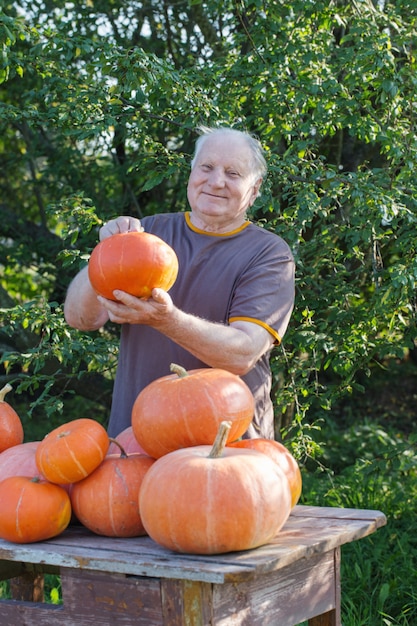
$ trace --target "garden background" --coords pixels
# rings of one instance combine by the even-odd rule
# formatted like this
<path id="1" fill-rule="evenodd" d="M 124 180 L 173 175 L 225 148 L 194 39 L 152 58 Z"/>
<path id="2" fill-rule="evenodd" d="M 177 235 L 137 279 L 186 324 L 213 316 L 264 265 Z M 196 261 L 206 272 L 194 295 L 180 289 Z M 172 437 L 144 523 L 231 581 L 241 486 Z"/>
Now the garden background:
<path id="1" fill-rule="evenodd" d="M 118 328 L 112 325 L 93 333 L 82 333 L 66 327 L 61 308 L 70 280 L 87 261 L 102 223 L 119 214 L 141 215 L 186 210 L 186 182 L 198 125 L 229 125 L 255 133 L 266 148 L 269 172 L 262 194 L 253 208 L 251 219 L 286 238 L 297 262 L 296 306 L 287 336 L 272 357 L 277 436 L 291 449 L 302 467 L 304 486 L 302 503 L 380 509 L 388 516 L 388 525 L 373 536 L 343 549 L 342 602 L 344 626 L 415 625 L 417 621 L 416 435 L 417 315 L 416 279 L 417 161 L 417 6 L 414 0 L 297 0 L 121 1 L 89 0 L 69 2 L 3 0 L 0 18 L 0 384 L 12 383 L 8 401 L 20 412 L 27 440 L 40 439 L 56 425 L 77 417 L 92 417 L 107 423 L 118 344 Z M 50 600 L 60 598 L 54 586 Z"/>

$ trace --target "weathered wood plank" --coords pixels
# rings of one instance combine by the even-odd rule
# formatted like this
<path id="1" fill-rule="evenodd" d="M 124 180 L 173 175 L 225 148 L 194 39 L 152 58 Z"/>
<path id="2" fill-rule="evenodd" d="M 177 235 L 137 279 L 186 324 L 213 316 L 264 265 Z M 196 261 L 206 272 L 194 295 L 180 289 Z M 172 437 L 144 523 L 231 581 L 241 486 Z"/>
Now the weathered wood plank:
<path id="1" fill-rule="evenodd" d="M 160 587 L 160 581 L 156 579 L 129 577 L 107 573 L 64 569 L 61 576 L 63 604 L 56 606 L 32 602 L 0 601 L 0 624 L 10 626 L 90 626 L 94 624 L 101 626 L 131 626 L 136 623 L 145 626 L 155 626 L 162 625 L 162 611 Z"/>
<path id="2" fill-rule="evenodd" d="M 295 561 L 325 552 L 368 535 L 385 523 L 385 517 L 381 512 L 367 511 L 364 519 L 350 519 L 354 516 L 361 517 L 359 513 L 340 509 L 326 509 L 327 517 L 316 510 L 320 507 L 296 507 L 288 522 L 272 542 L 255 550 L 243 552 L 210 556 L 180 555 L 164 549 L 147 537 L 116 539 L 96 536 L 82 527 L 70 527 L 61 536 L 42 543 L 14 545 L 0 540 L 0 560 L 41 563 L 63 567 L 104 571 L 142 576 L 148 576 L 216 583 L 245 580 L 280 569 Z"/>
<path id="3" fill-rule="evenodd" d="M 213 623 L 217 626 L 237 626 L 249 624 L 253 626 L 293 626 L 316 615 L 335 609 L 337 601 L 333 552 L 322 555 L 318 555 L 308 560 L 301 560 L 286 568 L 252 580 L 233 584 L 218 585 L 214 586 L 213 611 L 214 619 Z"/>
<path id="4" fill-rule="evenodd" d="M 214 585 L 207 583 L 195 581 L 190 581 L 168 580 L 163 579 L 161 582 L 161 595 L 163 611 L 163 626 L 214 626 L 212 599 Z"/>
<path id="5" fill-rule="evenodd" d="M 0 600 L 0 624 L 10 626 L 89 626 L 93 623 L 102 626 L 230 626 L 292 626 L 309 619 L 309 626 L 340 626 L 340 546 L 368 535 L 387 522 L 381 512 L 297 506 L 286 525 L 271 543 L 256 550 L 211 556 L 180 555 L 163 549 L 147 537 L 128 539 L 114 539 L 97 536 L 80 526 L 71 527 L 59 537 L 42 543 L 25 545 L 0 541 L 0 578 L 27 577 L 26 586 L 17 585 L 15 593 L 20 593 L 20 600 Z M 60 572 L 64 605 L 56 606 L 31 601 L 42 597 L 34 595 L 34 584 L 44 571 Z"/>
<path id="6" fill-rule="evenodd" d="M 19 562 L 12 562 L 5 560 L 0 560 L 0 580 L 7 580 L 11 578 L 19 576 L 22 572 L 24 568 L 23 564 Z"/>
<path id="7" fill-rule="evenodd" d="M 47 605 L 42 603 L 26 602 L 17 602 L 13 600 L 2 600 L 0 603 L 0 624 L 6 626 L 48 626 L 61 624 L 67 626 L 73 626 L 70 622 L 60 621 L 60 617 L 63 612 L 63 607 L 54 605 Z M 84 625 L 91 626 L 91 615 L 90 622 Z M 84 626 L 80 623 L 75 626 Z"/>
<path id="8" fill-rule="evenodd" d="M 100 572 L 74 570 L 66 570 L 61 576 L 61 581 L 64 607 L 66 616 L 76 624 L 96 624 L 102 626 L 130 626 L 135 623 L 144 626 L 154 626 L 162 623 L 162 612 L 160 582 L 157 578 L 139 578 Z M 66 621 L 61 624 L 68 625 Z"/>
<path id="9" fill-rule="evenodd" d="M 317 519 L 325 517 L 329 519 L 333 517 L 339 519 L 345 520 L 349 519 L 354 520 L 374 520 L 382 526 L 386 524 L 386 516 L 380 511 L 368 509 L 339 508 L 333 507 L 321 507 L 305 505 L 297 505 L 293 510 L 291 514 L 292 517 L 312 517 Z"/>

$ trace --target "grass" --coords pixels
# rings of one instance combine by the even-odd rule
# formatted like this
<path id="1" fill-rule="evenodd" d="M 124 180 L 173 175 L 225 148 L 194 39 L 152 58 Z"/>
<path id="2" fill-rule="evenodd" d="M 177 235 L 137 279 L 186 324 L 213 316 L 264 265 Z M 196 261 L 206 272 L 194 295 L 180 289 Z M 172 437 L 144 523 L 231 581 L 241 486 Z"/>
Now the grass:
<path id="1" fill-rule="evenodd" d="M 392 370 L 389 384 L 379 377 L 370 385 L 366 395 L 353 397 L 350 405 L 337 406 L 318 432 L 319 440 L 324 443 L 322 457 L 305 467 L 302 504 L 382 510 L 387 517 L 387 525 L 372 535 L 342 548 L 342 626 L 417 626 L 417 436 L 413 433 L 417 370 L 413 367 L 411 373 L 413 394 L 406 396 L 403 392 L 408 380 L 403 371 Z M 391 400 L 387 396 L 387 386 L 390 390 Z"/>

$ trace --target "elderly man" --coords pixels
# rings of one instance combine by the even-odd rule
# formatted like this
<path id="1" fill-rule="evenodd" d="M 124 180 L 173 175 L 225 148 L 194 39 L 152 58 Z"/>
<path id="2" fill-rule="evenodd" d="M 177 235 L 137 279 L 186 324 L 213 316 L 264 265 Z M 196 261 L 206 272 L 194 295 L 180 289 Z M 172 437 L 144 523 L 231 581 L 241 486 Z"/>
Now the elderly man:
<path id="1" fill-rule="evenodd" d="M 179 261 L 179 275 L 169 293 L 155 288 L 149 300 L 142 300 L 121 291 L 113 292 L 118 301 L 107 300 L 92 290 L 86 267 L 75 277 L 68 289 L 64 310 L 68 324 L 82 330 L 96 330 L 110 320 L 121 325 L 121 342 L 108 432 L 113 437 L 131 424 L 131 410 L 138 393 L 152 381 L 169 373 L 169 364 L 174 361 L 187 369 L 206 367 L 222 368 L 238 375 L 247 383 L 255 398 L 255 413 L 252 423 L 245 436 L 274 438 L 274 415 L 270 396 L 271 380 L 269 357 L 273 343 L 279 343 L 286 330 L 294 304 L 294 263 L 290 249 L 281 237 L 251 223 L 245 214 L 258 195 L 267 168 L 260 143 L 249 134 L 228 128 L 206 129 L 197 141 L 187 188 L 190 212 L 148 216 L 140 220 L 127 216 L 121 216 L 108 222 L 100 230 L 100 240 L 119 232 L 145 230 L 160 237 L 175 250 Z"/>

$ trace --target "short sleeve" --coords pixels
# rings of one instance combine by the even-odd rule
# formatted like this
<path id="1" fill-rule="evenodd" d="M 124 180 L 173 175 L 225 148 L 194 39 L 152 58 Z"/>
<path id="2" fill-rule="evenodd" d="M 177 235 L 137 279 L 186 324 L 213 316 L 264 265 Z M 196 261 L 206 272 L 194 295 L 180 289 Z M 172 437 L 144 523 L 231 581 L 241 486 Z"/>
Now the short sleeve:
<path id="1" fill-rule="evenodd" d="M 235 287 L 230 308 L 229 323 L 236 321 L 250 321 L 265 326 L 273 335 L 278 344 L 286 331 L 294 305 L 295 284 L 295 266 L 293 256 L 287 243 L 279 237 L 272 235 L 268 240 L 268 245 L 263 247 L 251 262 L 239 278 Z"/>

